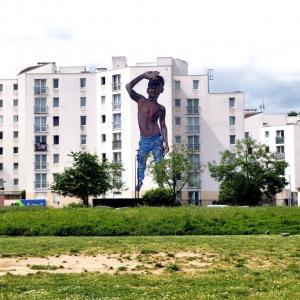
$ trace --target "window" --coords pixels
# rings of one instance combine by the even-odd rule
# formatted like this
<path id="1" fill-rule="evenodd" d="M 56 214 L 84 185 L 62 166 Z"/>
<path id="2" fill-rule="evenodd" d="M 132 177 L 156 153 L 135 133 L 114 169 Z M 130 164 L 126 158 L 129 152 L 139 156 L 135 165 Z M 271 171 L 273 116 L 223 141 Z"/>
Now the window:
<path id="1" fill-rule="evenodd" d="M 269 131 L 265 131 L 265 137 L 269 137 Z"/>
<path id="2" fill-rule="evenodd" d="M 113 94 L 113 100 L 112 98 L 113 106 L 113 110 L 120 110 L 121 108 L 121 94 Z"/>
<path id="3" fill-rule="evenodd" d="M 57 144 L 55 145 L 59 144 L 59 135 L 54 135 L 53 138 L 53 144 Z"/>
<path id="4" fill-rule="evenodd" d="M 13 131 L 13 138 L 16 139 L 18 138 L 18 131 Z"/>
<path id="5" fill-rule="evenodd" d="M 175 99 L 175 105 L 176 107 L 180 107 L 181 105 L 181 99 Z"/>
<path id="6" fill-rule="evenodd" d="M 188 150 L 197 151 L 199 151 L 200 150 L 199 137 L 198 135 L 194 135 L 192 136 L 188 136 Z"/>
<path id="7" fill-rule="evenodd" d="M 0 131 L 0 138 L 2 141 L 3 137 L 3 131 Z"/>
<path id="8" fill-rule="evenodd" d="M 38 114 L 39 113 L 46 113 L 47 111 L 46 99 L 47 100 L 45 97 L 39 97 L 34 99 L 35 104 L 34 109 L 34 113 Z"/>
<path id="9" fill-rule="evenodd" d="M 34 124 L 35 128 L 35 132 L 46 132 L 47 128 L 46 122 L 47 118 L 45 117 L 35 117 L 35 126 Z"/>
<path id="10" fill-rule="evenodd" d="M 80 78 L 80 88 L 85 88 L 86 86 L 86 78 Z"/>
<path id="11" fill-rule="evenodd" d="M 102 134 L 101 136 L 101 140 L 102 142 L 106 142 L 106 134 Z"/>
<path id="12" fill-rule="evenodd" d="M 200 188 L 201 183 L 200 180 L 200 174 L 199 172 L 195 172 L 195 174 L 194 172 L 191 179 L 188 183 L 188 186 L 194 188 Z"/>
<path id="13" fill-rule="evenodd" d="M 3 163 L 0 163 L 0 171 L 3 171 Z"/>
<path id="14" fill-rule="evenodd" d="M 54 89 L 58 89 L 59 87 L 59 79 L 53 79 L 53 87 Z"/>
<path id="15" fill-rule="evenodd" d="M 175 142 L 176 144 L 180 144 L 181 142 L 181 136 L 175 136 Z"/>
<path id="16" fill-rule="evenodd" d="M 14 154 L 18 154 L 18 147 L 13 147 L 13 152 Z"/>
<path id="17" fill-rule="evenodd" d="M 188 133 L 195 133 L 200 131 L 199 118 L 200 117 L 188 117 L 187 120 L 188 121 L 187 130 Z"/>
<path id="18" fill-rule="evenodd" d="M 197 191 L 189 191 L 188 194 L 188 203 L 190 204 L 197 205 L 201 204 L 199 202 L 199 192 Z"/>
<path id="19" fill-rule="evenodd" d="M 47 186 L 47 174 L 43 173 L 41 174 L 36 174 L 35 177 L 35 188 L 46 188 Z"/>
<path id="20" fill-rule="evenodd" d="M 101 85 L 105 85 L 106 81 L 106 78 L 105 77 L 101 77 Z"/>
<path id="21" fill-rule="evenodd" d="M 285 151 L 284 146 L 276 146 L 276 153 L 285 153 Z"/>
<path id="22" fill-rule="evenodd" d="M 229 116 L 229 125 L 231 126 L 235 126 L 236 117 L 234 116 Z"/>
<path id="23" fill-rule="evenodd" d="M 199 88 L 199 80 L 193 80 L 193 90 L 198 90 Z"/>
<path id="24" fill-rule="evenodd" d="M 80 125 L 82 126 L 86 126 L 87 122 L 87 117 L 85 116 L 80 116 Z"/>
<path id="25" fill-rule="evenodd" d="M 18 90 L 18 84 L 13 84 L 13 90 L 16 91 Z"/>
<path id="26" fill-rule="evenodd" d="M 115 114 L 113 114 L 113 129 L 120 129 L 121 127 L 121 114 L 119 113 Z"/>
<path id="27" fill-rule="evenodd" d="M 36 145 L 38 143 L 42 144 L 46 144 L 47 140 L 47 136 L 45 135 L 41 135 L 39 136 L 35 136 L 35 141 Z"/>
<path id="28" fill-rule="evenodd" d="M 231 97 L 230 99 L 229 97 L 229 108 L 235 108 L 235 98 Z"/>
<path id="29" fill-rule="evenodd" d="M 13 180 L 13 184 L 16 185 L 20 184 L 19 183 L 19 179 L 18 178 L 14 178 Z"/>
<path id="30" fill-rule="evenodd" d="M 3 92 L 3 84 L 0 84 L 0 92 Z"/>
<path id="31" fill-rule="evenodd" d="M 196 99 L 187 99 L 187 114 L 199 114 L 199 99 L 195 98 Z"/>
<path id="32" fill-rule="evenodd" d="M 276 144 L 284 144 L 285 138 L 284 134 L 284 130 L 276 130 L 276 135 L 275 140 Z"/>
<path id="33" fill-rule="evenodd" d="M 80 97 L 80 107 L 86 107 L 86 97 Z"/>
<path id="34" fill-rule="evenodd" d="M 248 137 L 249 139 L 249 132 L 245 132 L 244 136 L 246 140 Z"/>
<path id="35" fill-rule="evenodd" d="M 59 116 L 53 116 L 53 126 L 59 126 Z"/>
<path id="36" fill-rule="evenodd" d="M 3 99 L 0 99 L 0 107 L 3 107 Z"/>
<path id="37" fill-rule="evenodd" d="M 112 78 L 112 91 L 119 91 L 121 88 L 121 75 L 119 74 L 115 74 L 117 75 L 113 75 Z"/>
<path id="38" fill-rule="evenodd" d="M 121 163 L 121 152 L 113 152 L 113 162 L 116 163 Z"/>
<path id="39" fill-rule="evenodd" d="M 181 118 L 179 117 L 175 117 L 175 124 L 177 125 L 181 125 Z"/>
<path id="40" fill-rule="evenodd" d="M 18 123 L 18 115 L 13 115 L 13 123 Z"/>
<path id="41" fill-rule="evenodd" d="M 106 96 L 101 96 L 101 104 L 105 104 L 105 99 L 106 101 L 105 97 Z"/>
<path id="42" fill-rule="evenodd" d="M 0 155 L 3 155 L 3 147 L 0 147 Z"/>
<path id="43" fill-rule="evenodd" d="M 200 155 L 198 154 L 190 154 L 189 157 L 189 161 L 194 165 L 199 166 L 200 164 Z"/>
<path id="44" fill-rule="evenodd" d="M 45 170 L 47 167 L 47 155 L 43 154 L 36 154 L 35 157 L 35 170 Z"/>
<path id="45" fill-rule="evenodd" d="M 106 121 L 106 115 L 101 115 L 101 123 L 105 123 Z"/>
<path id="46" fill-rule="evenodd" d="M 181 89 L 181 82 L 177 80 L 175 80 L 175 91 L 180 91 Z"/>
<path id="47" fill-rule="evenodd" d="M 59 162 L 59 154 L 53 154 L 53 162 L 54 164 L 58 164 Z"/>
<path id="48" fill-rule="evenodd" d="M 14 164 L 13 162 L 13 168 L 14 170 L 18 170 L 19 165 L 16 161 Z"/>
<path id="49" fill-rule="evenodd" d="M 265 150 L 268 154 L 270 151 L 270 150 L 269 146 L 265 146 Z"/>
<path id="50" fill-rule="evenodd" d="M 58 97 L 54 97 L 53 100 L 53 107 L 59 107 L 59 98 Z"/>
<path id="51" fill-rule="evenodd" d="M 106 153 L 102 153 L 101 156 L 103 161 L 104 161 L 108 158 L 106 158 Z"/>
<path id="52" fill-rule="evenodd" d="M 80 144 L 82 145 L 86 145 L 87 140 L 87 136 L 85 135 L 80 135 Z"/>
<path id="53" fill-rule="evenodd" d="M 120 149 L 121 149 L 122 145 L 121 134 L 121 132 L 116 132 L 118 133 L 113 133 L 112 142 L 112 148 L 113 150 Z"/>
<path id="54" fill-rule="evenodd" d="M 236 136 L 234 135 L 230 135 L 229 138 L 231 146 L 232 145 L 236 143 Z"/>
<path id="55" fill-rule="evenodd" d="M 3 115 L 0 115 L 0 125 L 3 125 Z"/>
<path id="56" fill-rule="evenodd" d="M 18 99 L 13 99 L 13 107 L 17 107 L 18 105 Z"/>
<path id="57" fill-rule="evenodd" d="M 34 82 L 34 94 L 37 95 L 45 94 L 47 93 L 46 80 L 47 79 L 35 79 Z"/>

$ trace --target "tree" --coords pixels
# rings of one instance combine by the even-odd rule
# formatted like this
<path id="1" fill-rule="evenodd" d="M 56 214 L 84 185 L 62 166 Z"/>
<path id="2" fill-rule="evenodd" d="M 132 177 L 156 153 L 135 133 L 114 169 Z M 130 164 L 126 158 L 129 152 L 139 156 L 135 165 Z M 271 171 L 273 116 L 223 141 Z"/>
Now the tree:
<path id="1" fill-rule="evenodd" d="M 54 182 L 51 188 L 52 191 L 60 195 L 80 198 L 84 205 L 88 206 L 88 197 L 102 195 L 113 190 L 121 189 L 123 185 L 123 182 L 119 180 L 122 170 L 122 166 L 118 163 L 111 163 L 105 160 L 100 163 L 97 155 L 84 152 L 71 152 L 69 156 L 73 157 L 74 162 L 72 167 L 65 168 L 64 172 L 60 174 L 54 174 Z"/>
<path id="2" fill-rule="evenodd" d="M 160 162 L 156 163 L 152 162 L 149 169 L 152 175 L 155 182 L 161 187 L 165 187 L 169 188 L 172 192 L 172 198 L 173 204 L 176 204 L 176 196 L 183 188 L 187 183 L 191 183 L 195 175 L 201 172 L 200 166 L 200 162 L 198 160 L 194 160 L 193 157 L 194 153 L 186 149 L 185 145 L 174 145 L 169 153 L 168 157 L 163 158 Z"/>
<path id="3" fill-rule="evenodd" d="M 299 114 L 295 111 L 292 111 L 288 113 L 288 116 L 296 116 Z"/>
<path id="4" fill-rule="evenodd" d="M 208 164 L 210 174 L 216 181 L 220 182 L 219 202 L 223 203 L 241 205 L 258 205 L 264 193 L 268 199 L 282 191 L 287 183 L 284 176 L 285 170 L 288 165 L 285 161 L 278 158 L 275 153 L 270 153 L 265 145 L 260 144 L 251 138 L 238 141 L 233 151 L 226 150 L 221 153 L 220 163 L 213 162 Z"/>

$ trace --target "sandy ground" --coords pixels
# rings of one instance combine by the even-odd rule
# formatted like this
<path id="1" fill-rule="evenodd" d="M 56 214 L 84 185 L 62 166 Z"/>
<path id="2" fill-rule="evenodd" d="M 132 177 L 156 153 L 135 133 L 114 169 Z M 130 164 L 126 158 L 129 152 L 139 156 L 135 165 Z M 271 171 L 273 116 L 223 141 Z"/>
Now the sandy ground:
<path id="1" fill-rule="evenodd" d="M 9 272 L 16 275 L 26 275 L 32 273 L 40 272 L 38 271 L 53 273 L 73 273 L 90 272 L 113 273 L 117 272 L 138 273 L 148 273 L 159 274 L 165 271 L 167 267 L 175 264 L 179 266 L 181 270 L 189 272 L 200 271 L 204 271 L 212 266 L 214 255 L 210 255 L 188 252 L 179 252 L 175 254 L 171 253 L 161 253 L 140 255 L 140 253 L 132 253 L 128 255 L 114 254 L 100 254 L 91 256 L 79 255 L 69 255 L 51 256 L 44 258 L 38 257 L 0 258 L 0 276 Z M 56 268 L 51 270 L 48 268 Z"/>

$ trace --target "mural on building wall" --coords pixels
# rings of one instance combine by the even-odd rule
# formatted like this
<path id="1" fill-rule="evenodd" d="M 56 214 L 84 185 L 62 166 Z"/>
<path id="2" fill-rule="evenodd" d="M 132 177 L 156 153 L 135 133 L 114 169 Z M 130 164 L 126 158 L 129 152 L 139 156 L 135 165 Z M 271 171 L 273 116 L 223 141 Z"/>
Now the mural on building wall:
<path id="1" fill-rule="evenodd" d="M 165 121 L 166 111 L 164 106 L 158 103 L 158 99 L 160 95 L 164 90 L 164 78 L 160 76 L 158 71 L 149 71 L 140 75 L 131 81 L 125 86 L 132 100 L 137 101 L 138 111 L 138 121 L 140 132 L 140 137 L 137 161 L 138 159 L 137 170 L 137 180 L 136 191 L 139 192 L 143 184 L 148 154 L 151 153 L 154 157 L 155 162 L 159 162 L 169 150 L 167 131 L 167 127 Z M 135 91 L 134 87 L 143 79 L 149 80 L 147 90 L 148 97 L 146 98 Z"/>

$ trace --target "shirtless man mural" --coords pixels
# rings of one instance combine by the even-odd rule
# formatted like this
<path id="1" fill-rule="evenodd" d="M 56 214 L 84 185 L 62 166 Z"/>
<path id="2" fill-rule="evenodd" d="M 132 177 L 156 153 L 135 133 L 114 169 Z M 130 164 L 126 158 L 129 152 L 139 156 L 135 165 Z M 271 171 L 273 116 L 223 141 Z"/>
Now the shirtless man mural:
<path id="1" fill-rule="evenodd" d="M 169 151 L 167 132 L 167 128 L 165 122 L 165 107 L 157 102 L 158 97 L 164 90 L 164 80 L 162 76 L 160 76 L 158 71 L 149 71 L 140 75 L 127 84 L 126 88 L 132 100 L 136 101 L 138 106 L 138 121 L 140 132 L 138 163 L 137 173 L 138 183 L 137 181 L 136 191 L 140 191 L 145 176 L 146 162 L 148 154 L 151 152 L 154 156 L 155 162 L 159 162 L 163 157 L 163 155 Z M 147 91 L 148 97 L 147 99 L 143 96 L 134 91 L 133 87 L 143 79 L 149 79 Z"/>

